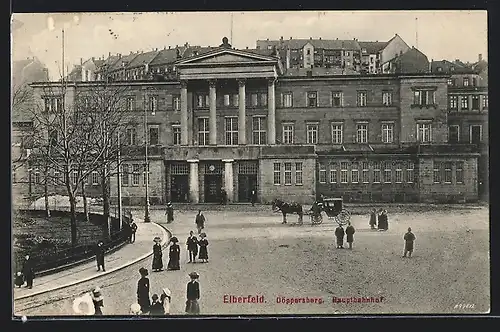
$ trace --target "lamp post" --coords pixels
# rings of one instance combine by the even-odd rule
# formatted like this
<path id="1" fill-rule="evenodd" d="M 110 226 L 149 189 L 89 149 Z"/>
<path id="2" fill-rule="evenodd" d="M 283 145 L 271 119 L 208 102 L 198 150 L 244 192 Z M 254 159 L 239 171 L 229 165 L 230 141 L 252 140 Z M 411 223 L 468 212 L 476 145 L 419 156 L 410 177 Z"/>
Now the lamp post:
<path id="1" fill-rule="evenodd" d="M 148 142 L 147 119 L 147 114 L 148 95 L 146 94 L 146 98 L 144 112 L 144 128 L 145 156 L 145 168 L 144 166 L 145 174 L 145 209 L 144 222 L 148 224 L 151 220 L 150 221 L 149 210 L 150 205 L 149 202 L 149 173 L 148 150 Z"/>
<path id="2" fill-rule="evenodd" d="M 118 194 L 117 192 L 118 200 L 118 211 L 119 229 L 122 230 L 122 207 L 121 176 L 121 170 L 120 172 L 121 164 L 121 153 L 120 136 L 120 132 L 118 132 L 117 137 L 117 143 L 118 147 L 117 154 L 117 163 L 118 167 L 117 172 L 117 184 Z"/>

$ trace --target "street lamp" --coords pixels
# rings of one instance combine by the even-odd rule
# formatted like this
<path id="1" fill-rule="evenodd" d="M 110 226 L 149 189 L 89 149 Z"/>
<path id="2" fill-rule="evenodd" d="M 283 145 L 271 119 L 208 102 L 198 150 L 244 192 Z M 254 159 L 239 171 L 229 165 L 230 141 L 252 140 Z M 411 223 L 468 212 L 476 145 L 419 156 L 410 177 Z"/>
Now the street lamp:
<path id="1" fill-rule="evenodd" d="M 144 136 L 145 148 L 145 168 L 144 166 L 145 174 L 145 209 L 144 222 L 148 224 L 151 220 L 150 221 L 149 210 L 150 206 L 149 199 L 149 173 L 148 150 L 148 142 L 147 119 L 147 115 L 148 109 L 147 111 L 148 96 L 146 92 L 146 101 L 144 111 L 144 132 L 145 138 Z M 153 116 L 154 114 L 154 108 L 153 110 Z"/>

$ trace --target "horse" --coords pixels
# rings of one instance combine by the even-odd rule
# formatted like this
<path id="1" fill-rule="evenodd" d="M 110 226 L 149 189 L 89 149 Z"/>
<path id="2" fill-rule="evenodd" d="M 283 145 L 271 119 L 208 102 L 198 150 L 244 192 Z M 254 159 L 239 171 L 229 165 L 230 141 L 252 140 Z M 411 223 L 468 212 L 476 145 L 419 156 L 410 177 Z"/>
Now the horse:
<path id="1" fill-rule="evenodd" d="M 294 213 L 298 215 L 298 223 L 301 225 L 303 222 L 303 208 L 301 204 L 294 202 L 290 203 L 284 202 L 278 199 L 276 199 L 272 201 L 272 210 L 275 212 L 281 211 L 281 212 L 283 216 L 283 224 L 287 223 L 286 215 L 289 214 L 294 214 Z"/>

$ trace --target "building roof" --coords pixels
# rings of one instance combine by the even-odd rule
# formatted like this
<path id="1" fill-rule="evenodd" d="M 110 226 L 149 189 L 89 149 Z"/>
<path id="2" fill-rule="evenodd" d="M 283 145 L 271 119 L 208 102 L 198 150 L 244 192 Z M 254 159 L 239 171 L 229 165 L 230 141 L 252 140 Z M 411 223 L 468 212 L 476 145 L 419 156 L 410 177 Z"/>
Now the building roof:
<path id="1" fill-rule="evenodd" d="M 386 47 L 389 42 L 377 42 L 379 41 L 373 42 L 369 41 L 365 41 L 363 42 L 358 42 L 361 48 L 362 49 L 366 49 L 367 53 L 369 54 L 373 54 L 377 53 Z"/>
<path id="2" fill-rule="evenodd" d="M 120 56 L 119 54 L 119 58 L 110 68 L 110 70 L 117 70 L 123 68 L 125 64 L 125 67 L 129 66 L 130 63 L 137 57 L 139 53 L 132 53 L 124 56 Z"/>
<path id="3" fill-rule="evenodd" d="M 311 71 L 313 77 L 318 76 L 324 76 L 347 75 L 360 75 L 360 73 L 354 70 L 349 69 L 333 68 L 313 67 L 315 68 L 290 68 L 286 70 L 285 77 L 289 76 L 298 77 L 307 77 Z"/>
<path id="4" fill-rule="evenodd" d="M 360 49 L 360 45 L 358 44 L 357 40 L 342 40 L 334 39 L 336 40 L 320 39 L 291 39 L 287 40 L 258 40 L 256 45 L 262 49 L 268 49 L 269 46 L 272 47 L 296 49 L 302 49 L 309 42 L 314 48 L 323 49 L 339 49 L 356 50 Z"/>
<path id="5" fill-rule="evenodd" d="M 454 73 L 458 74 L 463 73 L 473 73 L 474 71 L 473 69 L 467 66 L 463 66 L 459 64 L 451 62 L 447 60 L 440 60 L 438 61 L 431 61 L 431 72 L 435 73 L 437 72 L 450 73 Z"/>
<path id="6" fill-rule="evenodd" d="M 128 63 L 127 68 L 132 68 L 136 67 L 143 66 L 150 63 L 159 53 L 161 51 L 150 51 L 144 53 L 142 52 L 137 54 L 137 56 L 135 57 Z"/>

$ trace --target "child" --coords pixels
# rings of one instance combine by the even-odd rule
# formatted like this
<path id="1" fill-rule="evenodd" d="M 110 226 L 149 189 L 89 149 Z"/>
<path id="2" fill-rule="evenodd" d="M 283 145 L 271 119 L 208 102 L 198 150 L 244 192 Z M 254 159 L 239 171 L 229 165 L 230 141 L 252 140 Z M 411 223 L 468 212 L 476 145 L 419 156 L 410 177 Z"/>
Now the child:
<path id="1" fill-rule="evenodd" d="M 22 287 L 22 286 L 24 283 L 24 277 L 22 273 L 23 272 L 17 272 L 15 279 L 15 284 L 18 288 Z"/>
<path id="2" fill-rule="evenodd" d="M 169 288 L 164 288 L 160 297 L 160 302 L 162 303 L 163 307 L 163 311 L 165 315 L 169 315 L 170 313 L 171 292 Z"/>
<path id="3" fill-rule="evenodd" d="M 133 315 L 137 316 L 142 314 L 141 307 L 138 303 L 133 303 L 130 307 L 130 313 Z"/>
<path id="4" fill-rule="evenodd" d="M 150 311 L 150 315 L 163 315 L 164 311 L 162 303 L 159 300 L 159 298 L 157 294 L 153 294 L 152 298 L 152 302 Z"/>

